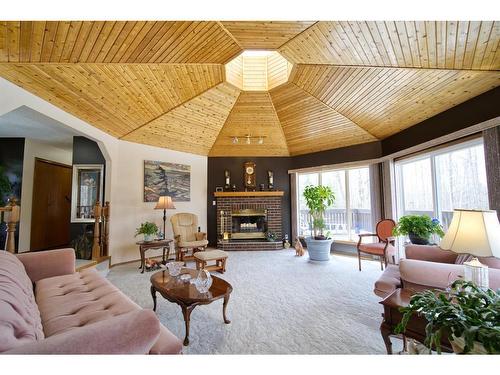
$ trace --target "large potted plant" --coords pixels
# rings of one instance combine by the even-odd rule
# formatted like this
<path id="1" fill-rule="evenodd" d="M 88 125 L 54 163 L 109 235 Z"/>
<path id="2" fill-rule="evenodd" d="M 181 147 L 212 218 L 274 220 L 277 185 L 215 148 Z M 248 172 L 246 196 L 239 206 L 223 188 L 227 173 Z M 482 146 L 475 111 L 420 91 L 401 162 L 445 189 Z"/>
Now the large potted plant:
<path id="1" fill-rule="evenodd" d="M 409 320 L 414 313 L 427 319 L 426 334 L 424 344 L 430 351 L 433 347 L 441 354 L 441 337 L 447 336 L 455 353 L 487 354 L 500 354 L 500 295 L 491 289 L 481 289 L 474 284 L 463 280 L 457 280 L 451 286 L 450 290 L 446 292 L 433 290 L 427 290 L 414 295 L 411 299 L 409 305 L 400 310 L 404 313 L 401 321 L 396 328 L 396 333 L 404 333 Z"/>
<path id="2" fill-rule="evenodd" d="M 326 236 L 322 233 L 325 228 L 324 219 L 324 214 L 327 208 L 334 204 L 335 197 L 330 187 L 326 186 L 314 186 L 310 185 L 305 187 L 303 195 L 310 213 L 312 232 L 313 230 L 312 236 L 305 238 L 310 259 L 318 261 L 328 261 L 330 257 L 330 251 L 332 240 L 329 236 Z"/>
<path id="3" fill-rule="evenodd" d="M 141 223 L 140 227 L 136 228 L 136 232 L 135 236 L 142 234 L 144 235 L 144 241 L 148 242 L 153 240 L 155 235 L 158 233 L 158 227 L 155 223 L 149 222 L 144 222 L 146 223 Z"/>
<path id="4" fill-rule="evenodd" d="M 443 229 L 438 219 L 432 219 L 427 215 L 406 215 L 401 217 L 393 230 L 393 235 L 398 236 L 402 235 L 406 236 L 407 235 L 413 244 L 425 245 L 429 244 L 429 239 L 432 234 L 436 234 L 440 237 L 444 236 Z"/>

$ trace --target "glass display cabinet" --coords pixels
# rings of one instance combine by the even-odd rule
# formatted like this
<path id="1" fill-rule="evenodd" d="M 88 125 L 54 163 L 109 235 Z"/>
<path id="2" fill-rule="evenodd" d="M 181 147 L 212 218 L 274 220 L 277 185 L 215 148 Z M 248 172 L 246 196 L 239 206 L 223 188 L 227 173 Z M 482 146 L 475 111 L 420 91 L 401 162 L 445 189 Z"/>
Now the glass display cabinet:
<path id="1" fill-rule="evenodd" d="M 75 223 L 94 222 L 94 207 L 97 201 L 103 204 L 103 176 L 104 166 L 97 164 L 88 165 L 73 165 L 72 192 L 71 222 Z"/>

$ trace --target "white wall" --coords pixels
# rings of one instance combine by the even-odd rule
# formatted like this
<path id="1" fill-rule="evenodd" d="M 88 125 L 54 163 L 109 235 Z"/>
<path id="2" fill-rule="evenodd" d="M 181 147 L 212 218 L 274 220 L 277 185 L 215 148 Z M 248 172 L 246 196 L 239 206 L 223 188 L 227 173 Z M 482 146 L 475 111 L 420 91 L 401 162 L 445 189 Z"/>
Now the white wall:
<path id="1" fill-rule="evenodd" d="M 24 105 L 58 121 L 98 143 L 106 159 L 106 198 L 111 204 L 110 227 L 110 252 L 112 264 L 135 260 L 140 258 L 139 251 L 135 243 L 139 238 L 134 238 L 135 229 L 143 221 L 155 221 L 158 225 L 162 224 L 163 211 L 153 209 L 155 203 L 143 203 L 143 163 L 145 159 L 187 164 L 191 165 L 191 202 L 175 202 L 177 210 L 167 211 L 167 237 L 172 236 L 169 218 L 174 212 L 191 212 L 198 215 L 201 228 L 206 231 L 207 157 L 180 152 L 118 140 L 110 135 L 2 78 L 0 78 L 0 115 Z M 146 256 L 155 255 L 154 251 L 150 251 Z"/>
<path id="2" fill-rule="evenodd" d="M 135 241 L 142 240 L 142 236 L 134 237 L 136 228 L 144 221 L 151 221 L 156 223 L 159 227 L 163 227 L 163 210 L 154 210 L 155 202 L 143 202 L 144 176 L 144 160 L 151 160 L 191 165 L 191 181 L 190 186 L 191 198 L 190 202 L 174 202 L 176 210 L 167 210 L 166 238 L 173 238 L 170 216 L 178 212 L 189 212 L 198 215 L 199 221 L 202 231 L 206 231 L 207 227 L 206 219 L 207 215 L 206 203 L 207 191 L 207 157 L 149 146 L 142 145 L 125 141 L 119 141 L 118 159 L 114 164 L 117 175 L 117 180 L 112 188 L 113 192 L 113 199 L 111 203 L 112 216 L 110 226 L 110 242 L 113 264 L 139 259 L 140 255 Z M 160 250 L 151 250 L 146 253 L 147 257 L 161 254 Z"/>
<path id="3" fill-rule="evenodd" d="M 19 252 L 30 251 L 31 216 L 32 207 L 33 185 L 35 158 L 39 158 L 69 165 L 72 165 L 72 150 L 69 150 L 56 147 L 48 143 L 36 141 L 31 139 L 25 139 L 21 198 L 21 211 L 19 227 Z"/>

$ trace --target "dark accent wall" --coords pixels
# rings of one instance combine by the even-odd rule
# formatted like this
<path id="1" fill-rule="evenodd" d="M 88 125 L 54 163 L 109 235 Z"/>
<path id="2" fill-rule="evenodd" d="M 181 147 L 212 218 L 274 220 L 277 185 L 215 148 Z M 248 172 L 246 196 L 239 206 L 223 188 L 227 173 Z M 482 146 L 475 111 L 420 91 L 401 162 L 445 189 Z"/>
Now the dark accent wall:
<path id="1" fill-rule="evenodd" d="M 24 150 L 25 142 L 25 138 L 0 138 L 0 166 L 2 178 L 6 177 L 10 186 L 11 191 L 12 192 L 0 195 L 0 206 L 4 206 L 9 198 L 13 196 L 18 199 L 18 204 L 21 204 L 22 177 L 23 171 Z M 2 222 L 0 225 L 0 249 L 5 249 L 6 231 L 6 224 Z M 15 246 L 18 250 L 19 238 L 19 224 L 16 229 L 15 238 Z"/>
<path id="2" fill-rule="evenodd" d="M 224 170 L 229 170 L 231 174 L 231 184 L 236 184 L 237 191 L 244 191 L 244 171 L 243 166 L 245 162 L 250 161 L 255 162 L 256 166 L 256 181 L 257 187 L 263 182 L 267 189 L 267 171 L 270 170 L 274 172 L 274 189 L 284 191 L 283 202 L 283 218 L 282 222 L 283 234 L 291 235 L 291 229 L 290 186 L 288 170 L 292 169 L 291 158 L 287 157 L 208 157 L 208 164 L 207 205 L 208 239 L 211 245 L 215 245 L 217 240 L 216 215 L 216 206 L 213 205 L 214 198 L 213 193 L 217 187 L 224 187 Z"/>
<path id="3" fill-rule="evenodd" d="M 304 168 L 348 162 L 353 162 L 379 158 L 382 156 L 382 152 L 381 143 L 378 141 L 356 145 L 307 154 L 291 157 L 291 163 L 294 169 Z"/>
<path id="4" fill-rule="evenodd" d="M 75 136 L 73 139 L 73 147 L 72 164 L 104 164 L 103 189 L 103 193 L 104 195 L 106 181 L 105 178 L 106 162 L 105 158 L 96 142 L 85 137 L 79 136 Z M 71 223 L 70 228 L 70 235 L 71 241 L 75 240 L 79 236 L 81 236 L 85 229 L 93 230 L 93 225 L 86 223 Z M 105 195 L 102 199 L 105 200 Z"/>
<path id="5" fill-rule="evenodd" d="M 480 95 L 443 112 L 389 137 L 382 141 L 382 151 L 384 156 L 388 155 L 434 139 L 466 128 L 480 123 L 496 117 L 500 116 L 500 86 L 494 89 Z"/>

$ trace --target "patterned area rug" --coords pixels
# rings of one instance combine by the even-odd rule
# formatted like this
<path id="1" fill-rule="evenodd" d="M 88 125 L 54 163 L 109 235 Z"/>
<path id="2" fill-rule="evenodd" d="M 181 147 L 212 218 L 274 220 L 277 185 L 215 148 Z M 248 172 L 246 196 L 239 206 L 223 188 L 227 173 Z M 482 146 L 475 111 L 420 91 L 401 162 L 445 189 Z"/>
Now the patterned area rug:
<path id="1" fill-rule="evenodd" d="M 307 255 L 297 258 L 293 249 L 281 251 L 231 252 L 228 259 L 227 271 L 224 275 L 216 274 L 230 282 L 233 288 L 227 311 L 231 324 L 223 324 L 222 311 L 222 299 L 209 305 L 196 307 L 191 315 L 190 345 L 184 349 L 184 354 L 385 354 L 385 348 L 379 330 L 382 308 L 373 292 L 373 284 L 381 274 L 379 262 L 363 261 L 363 272 L 358 271 L 356 257 L 333 255 L 330 262 L 310 262 Z M 109 272 L 108 279 L 143 308 L 153 308 L 149 279 L 152 273 L 139 274 L 138 262 L 114 267 Z M 161 322 L 179 338 L 184 339 L 184 324 L 180 307 L 165 300 L 159 294 L 157 313 Z"/>

